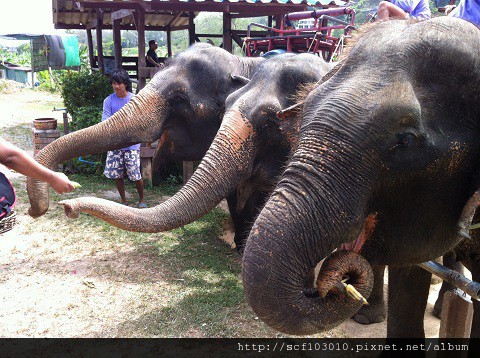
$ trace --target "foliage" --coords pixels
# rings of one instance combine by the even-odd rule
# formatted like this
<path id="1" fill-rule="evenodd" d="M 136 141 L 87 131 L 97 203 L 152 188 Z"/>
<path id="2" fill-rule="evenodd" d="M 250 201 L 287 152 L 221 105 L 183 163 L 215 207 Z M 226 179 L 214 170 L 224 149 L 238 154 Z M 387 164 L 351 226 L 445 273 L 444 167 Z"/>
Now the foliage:
<path id="1" fill-rule="evenodd" d="M 23 66 L 30 66 L 30 43 L 19 46 L 15 51 L 11 51 L 7 48 L 5 48 L 0 45 L 0 60 L 12 63 Z"/>
<path id="2" fill-rule="evenodd" d="M 101 121 L 102 113 L 102 108 L 96 105 L 92 105 L 90 106 L 86 106 L 77 108 L 72 114 L 71 128 L 73 131 L 78 130 L 89 127 L 98 123 Z"/>
<path id="3" fill-rule="evenodd" d="M 84 72 L 69 72 L 63 77 L 61 87 L 61 93 L 66 107 L 72 118 L 71 126 L 72 130 L 79 130 L 91 126 L 100 122 L 101 118 L 103 103 L 104 99 L 112 92 L 112 87 L 107 77 L 100 73 L 95 72 L 91 74 Z M 98 173 L 101 171 L 102 157 L 99 155 L 85 156 L 83 159 L 89 161 L 96 163 L 94 164 L 86 163 L 76 159 L 73 162 L 74 167 L 77 172 L 86 173 Z"/>
<path id="4" fill-rule="evenodd" d="M 100 73 L 95 72 L 91 74 L 84 72 L 69 72 L 62 78 L 61 92 L 66 108 L 73 118 L 77 113 L 80 107 L 97 107 L 100 111 L 102 108 L 103 100 L 110 94 L 112 93 L 112 88 L 107 77 Z"/>

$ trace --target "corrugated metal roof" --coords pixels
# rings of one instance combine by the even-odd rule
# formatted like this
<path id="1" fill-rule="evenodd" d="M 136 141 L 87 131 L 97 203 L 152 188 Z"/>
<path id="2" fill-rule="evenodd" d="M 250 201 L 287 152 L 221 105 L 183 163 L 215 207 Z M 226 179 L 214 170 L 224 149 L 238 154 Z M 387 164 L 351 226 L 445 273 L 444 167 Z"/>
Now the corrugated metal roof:
<path id="1" fill-rule="evenodd" d="M 169 26 L 173 29 L 188 26 L 188 11 L 197 14 L 204 11 L 215 12 L 225 12 L 258 15 L 272 14 L 303 10 L 310 6 L 324 7 L 329 6 L 345 6 L 347 2 L 339 0 L 142 0 L 79 0 L 75 1 L 65 0 L 52 0 L 53 20 L 56 28 L 84 28 L 88 24 L 95 22 L 97 9 L 103 9 L 103 22 L 105 29 L 112 26 L 111 13 L 122 9 L 129 10 L 145 9 L 145 23 L 146 29 L 158 29 Z M 122 17 L 120 24 L 122 28 L 135 28 L 133 16 Z"/>

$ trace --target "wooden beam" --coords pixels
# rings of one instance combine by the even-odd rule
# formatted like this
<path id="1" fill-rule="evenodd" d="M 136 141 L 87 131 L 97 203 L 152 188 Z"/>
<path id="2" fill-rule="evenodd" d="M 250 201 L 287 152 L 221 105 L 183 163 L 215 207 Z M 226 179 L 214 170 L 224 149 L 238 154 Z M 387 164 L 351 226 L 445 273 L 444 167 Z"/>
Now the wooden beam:
<path id="1" fill-rule="evenodd" d="M 137 70 L 138 78 L 138 91 L 145 87 L 146 83 L 146 79 L 144 76 L 140 76 L 139 69 L 140 68 L 146 67 L 146 56 L 145 49 L 146 45 L 145 36 L 145 10 L 135 10 L 135 20 L 137 25 L 138 43 L 138 66 Z"/>
<path id="2" fill-rule="evenodd" d="M 224 36 L 221 34 L 196 34 L 196 37 L 208 37 L 217 38 L 221 38 Z"/>
<path id="3" fill-rule="evenodd" d="M 227 51 L 231 53 L 233 48 L 232 47 L 231 25 L 231 17 L 230 13 L 223 13 L 223 48 Z"/>
<path id="4" fill-rule="evenodd" d="M 115 67 L 117 70 L 122 68 L 122 54 L 121 35 L 120 24 L 121 20 L 115 20 L 114 19 L 112 28 L 113 30 L 113 37 L 114 49 Z"/>
<path id="5" fill-rule="evenodd" d="M 93 68 L 96 66 L 94 55 L 93 42 L 92 33 L 91 29 L 86 29 L 87 35 L 88 48 L 89 56 L 90 67 Z"/>
<path id="6" fill-rule="evenodd" d="M 130 16 L 133 14 L 133 10 L 126 9 L 122 9 L 122 10 L 115 11 L 111 13 L 111 20 L 113 21 L 125 18 L 126 17 Z"/>
<path id="7" fill-rule="evenodd" d="M 238 35 L 238 33 L 231 31 L 231 35 L 233 40 L 237 43 L 237 44 L 241 49 L 243 46 L 243 42 L 242 38 Z"/>
<path id="8" fill-rule="evenodd" d="M 189 45 L 191 45 L 195 43 L 195 26 L 194 21 L 195 15 L 193 12 L 189 12 L 189 24 L 188 28 L 189 36 Z"/>
<path id="9" fill-rule="evenodd" d="M 55 25 L 55 29 L 78 29 L 85 30 L 86 26 L 78 24 L 76 25 L 59 23 Z M 168 27 L 166 26 L 145 26 L 146 31 L 167 31 Z M 136 27 L 134 24 L 128 25 L 123 24 L 119 26 L 121 30 L 127 30 L 136 31 Z M 184 26 L 171 27 L 171 31 L 188 30 L 188 25 L 182 25 Z M 110 25 L 102 24 L 101 28 L 107 30 L 111 30 L 112 28 Z M 95 28 L 99 27 L 97 25 Z"/>
<path id="10" fill-rule="evenodd" d="M 167 55 L 169 58 L 172 57 L 172 53 L 171 36 L 171 32 L 170 28 L 169 28 L 166 33 L 167 37 Z"/>
<path id="11" fill-rule="evenodd" d="M 184 13 L 180 11 L 181 12 L 179 12 L 173 17 L 172 18 L 169 22 L 167 26 L 172 26 L 175 21 Z"/>
<path id="12" fill-rule="evenodd" d="M 100 71 L 105 72 L 103 57 L 102 29 L 103 23 L 103 12 L 97 9 L 96 14 L 97 25 L 96 30 L 97 49 L 98 57 L 98 67 Z"/>

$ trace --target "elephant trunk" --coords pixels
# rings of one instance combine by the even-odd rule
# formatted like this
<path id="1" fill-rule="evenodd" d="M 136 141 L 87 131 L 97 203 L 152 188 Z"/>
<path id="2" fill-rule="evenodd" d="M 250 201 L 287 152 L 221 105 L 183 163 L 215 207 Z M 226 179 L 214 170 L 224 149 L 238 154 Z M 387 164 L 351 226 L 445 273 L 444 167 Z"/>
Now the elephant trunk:
<path id="1" fill-rule="evenodd" d="M 206 214 L 212 209 L 232 190 L 245 178 L 252 163 L 254 147 L 254 131 L 248 120 L 242 114 L 239 109 L 234 108 L 227 112 L 215 139 L 202 161 L 188 182 L 170 199 L 152 208 L 144 209 L 129 208 L 103 199 L 95 198 L 82 198 L 67 200 L 60 202 L 69 217 L 77 217 L 79 212 L 86 212 L 108 222 L 113 225 L 126 230 L 141 232 L 156 232 L 167 231 L 187 224 Z"/>
<path id="2" fill-rule="evenodd" d="M 330 329 L 349 318 L 361 307 L 362 303 L 349 297 L 341 288 L 341 281 L 346 279 L 367 299 L 373 286 L 373 275 L 369 264 L 357 255 L 341 255 L 337 252 L 329 259 L 324 262 L 317 280 L 317 293 L 305 290 L 305 280 L 318 263 L 327 257 L 343 243 L 356 240 L 367 216 L 367 204 L 359 201 L 358 205 L 347 205 L 349 198 L 362 198 L 370 185 L 362 184 L 357 173 L 360 169 L 353 157 L 346 159 L 340 155 L 342 148 L 351 146 L 345 142 L 337 142 L 331 137 L 325 136 L 323 144 L 308 138 L 308 132 L 306 138 L 299 141 L 298 148 L 277 187 L 255 222 L 247 242 L 243 258 L 243 284 L 247 299 L 253 310 L 266 324 L 284 333 L 296 335 L 313 334 Z M 340 171 L 345 166 L 349 171 Z M 324 145 L 329 141 L 329 147 Z"/>
<path id="3" fill-rule="evenodd" d="M 146 141 L 154 141 L 160 132 L 162 124 L 161 120 L 164 109 L 163 99 L 151 86 L 147 86 L 125 106 L 107 120 L 95 125 L 69 134 L 58 139 L 41 150 L 36 157 L 36 161 L 53 170 L 59 164 L 69 159 L 84 155 L 100 153 L 124 147 L 133 144 Z M 33 217 L 41 216 L 47 211 L 49 206 L 48 185 L 35 179 L 28 178 L 27 187 L 30 203 L 29 214 Z"/>

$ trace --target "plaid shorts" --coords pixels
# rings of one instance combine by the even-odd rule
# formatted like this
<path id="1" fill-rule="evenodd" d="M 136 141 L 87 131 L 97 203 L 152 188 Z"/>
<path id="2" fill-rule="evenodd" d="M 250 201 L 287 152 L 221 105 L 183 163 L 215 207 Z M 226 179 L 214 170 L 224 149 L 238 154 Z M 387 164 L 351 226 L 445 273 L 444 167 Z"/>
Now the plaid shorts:
<path id="1" fill-rule="evenodd" d="M 107 178 L 111 179 L 115 179 L 122 178 L 126 170 L 128 177 L 131 181 L 137 181 L 141 179 L 140 164 L 140 150 L 115 150 L 113 151 L 108 151 L 105 165 L 104 174 Z"/>

